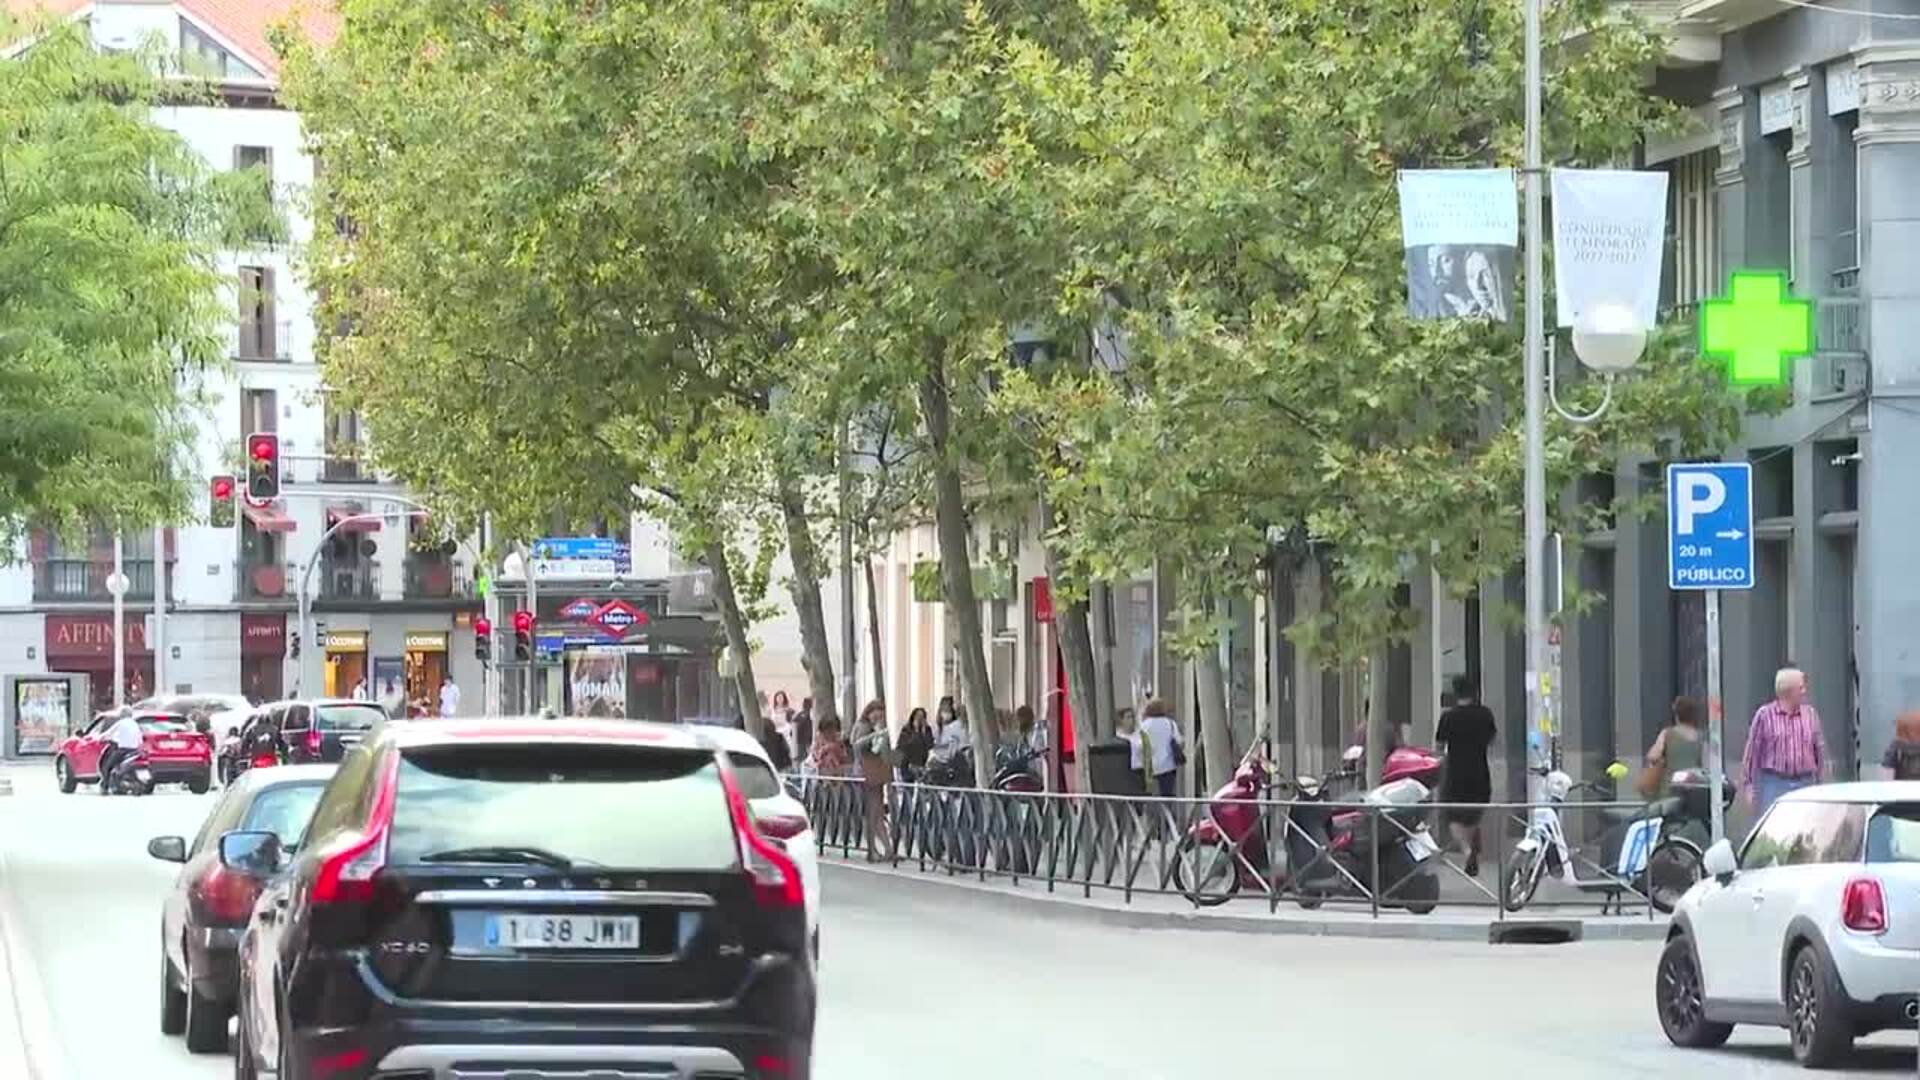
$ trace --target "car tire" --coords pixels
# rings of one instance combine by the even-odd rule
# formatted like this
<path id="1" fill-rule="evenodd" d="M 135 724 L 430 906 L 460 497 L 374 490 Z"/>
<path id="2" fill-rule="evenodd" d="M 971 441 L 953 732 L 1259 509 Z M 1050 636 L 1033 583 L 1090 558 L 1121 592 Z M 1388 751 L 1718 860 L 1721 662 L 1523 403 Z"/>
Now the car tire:
<path id="1" fill-rule="evenodd" d="M 233 1064 L 233 1080 L 258 1080 L 258 1071 L 249 1034 L 249 1025 L 245 1010 L 245 1004 L 249 999 L 249 990 L 242 981 L 237 998 L 235 1031 L 232 1042 Z"/>
<path id="2" fill-rule="evenodd" d="M 217 1053 L 227 1049 L 227 1029 L 228 1011 L 218 1003 L 201 995 L 193 986 L 190 954 L 187 973 L 183 980 L 185 988 L 185 1038 L 187 1049 L 192 1053 Z"/>
<path id="3" fill-rule="evenodd" d="M 70 764 L 64 756 L 56 757 L 55 764 L 56 779 L 60 793 L 71 794 L 76 790 L 78 783 L 77 777 L 73 774 Z"/>
<path id="4" fill-rule="evenodd" d="M 1817 948 L 1807 944 L 1796 953 L 1789 967 L 1786 1000 L 1788 1027 L 1794 1057 L 1802 1066 L 1818 1069 L 1833 1067 L 1851 1052 L 1855 1032 L 1845 1012 L 1844 993 L 1834 972 Z"/>
<path id="5" fill-rule="evenodd" d="M 190 792 L 196 795 L 206 794 L 211 789 L 211 776 L 203 774 L 192 778 L 187 785 Z"/>
<path id="6" fill-rule="evenodd" d="M 163 1035 L 174 1036 L 184 1033 L 186 1025 L 187 1003 L 185 991 L 176 987 L 171 964 L 163 949 L 161 968 L 161 995 L 160 1028 Z"/>
<path id="7" fill-rule="evenodd" d="M 1713 1048 L 1724 1044 L 1732 1033 L 1733 1025 L 1708 1021 L 1704 1007 L 1703 979 L 1692 944 L 1685 936 L 1676 936 L 1668 942 L 1657 965 L 1655 995 L 1656 1009 L 1664 1034 L 1676 1046 L 1699 1049 Z"/>

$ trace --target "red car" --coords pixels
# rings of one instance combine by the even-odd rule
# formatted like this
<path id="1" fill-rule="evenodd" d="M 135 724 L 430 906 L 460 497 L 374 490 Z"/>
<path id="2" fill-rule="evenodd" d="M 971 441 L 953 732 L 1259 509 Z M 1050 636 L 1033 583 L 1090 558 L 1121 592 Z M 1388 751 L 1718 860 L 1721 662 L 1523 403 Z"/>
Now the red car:
<path id="1" fill-rule="evenodd" d="M 148 710 L 132 711 L 143 733 L 144 753 L 156 783 L 181 783 L 197 794 L 208 792 L 212 781 L 212 736 L 196 730 L 191 721 L 179 714 Z M 106 734 L 120 714 L 110 711 L 99 713 L 83 731 L 67 737 L 57 750 L 54 765 L 61 792 L 71 794 L 80 783 L 98 783 L 100 759 L 109 742 Z"/>

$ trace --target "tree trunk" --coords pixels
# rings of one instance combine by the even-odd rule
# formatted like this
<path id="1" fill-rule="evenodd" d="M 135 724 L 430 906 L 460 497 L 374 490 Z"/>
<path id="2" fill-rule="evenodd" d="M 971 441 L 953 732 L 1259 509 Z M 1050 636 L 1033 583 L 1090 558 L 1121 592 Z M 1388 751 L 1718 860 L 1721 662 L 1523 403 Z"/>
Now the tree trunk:
<path id="1" fill-rule="evenodd" d="M 789 588 L 801 629 L 803 660 L 813 701 L 815 732 L 825 720 L 837 718 L 837 695 L 827 627 L 821 598 L 818 554 L 808 523 L 804 496 L 797 479 L 791 472 L 783 469 L 778 472 L 779 493 L 791 564 Z"/>
<path id="2" fill-rule="evenodd" d="M 763 739 L 766 732 L 765 720 L 761 713 L 745 619 L 739 606 L 731 576 L 729 557 L 724 543 L 717 540 L 709 544 L 706 551 L 706 561 L 713 577 L 713 585 L 729 650 L 736 659 L 734 682 L 746 731 L 757 740 Z"/>
<path id="3" fill-rule="evenodd" d="M 1090 591 L 1089 607 L 1094 707 L 1091 729 L 1096 740 L 1106 740 L 1115 737 L 1116 710 L 1113 659 L 1113 643 L 1108 635 L 1113 624 L 1112 613 L 1113 598 L 1111 585 L 1097 582 Z"/>
<path id="4" fill-rule="evenodd" d="M 886 701 L 885 668 L 883 654 L 883 638 L 880 616 L 879 595 L 871 557 L 863 557 L 862 561 L 866 587 L 870 639 L 872 656 L 871 665 L 875 690 L 873 698 L 884 706 Z M 904 715 L 900 719 L 904 724 Z"/>
<path id="5" fill-rule="evenodd" d="M 1053 618 L 1066 677 L 1068 700 L 1075 746 L 1075 759 L 1072 765 L 1072 791 L 1081 794 L 1091 793 L 1089 749 L 1096 740 L 1094 728 L 1097 711 L 1094 687 L 1095 671 L 1094 654 L 1088 622 L 1088 604 L 1083 600 L 1064 605 L 1060 602 L 1062 578 L 1054 547 L 1044 544 L 1047 570 L 1054 597 Z M 1053 511 L 1043 505 L 1042 513 L 1046 533 L 1053 532 Z"/>
<path id="6" fill-rule="evenodd" d="M 951 445 L 951 406 L 942 358 L 936 353 L 930 355 L 920 391 L 923 418 L 931 446 L 936 502 L 936 526 L 944 600 L 954 621 L 963 697 L 973 744 L 977 783 L 984 788 L 990 784 L 994 771 L 992 731 L 996 725 L 995 707 L 983 639 L 979 605 L 973 586 L 969 530 L 959 465 Z"/>
<path id="7" fill-rule="evenodd" d="M 1219 645 L 1216 641 L 1205 646 L 1194 659 L 1197 681 L 1197 702 L 1206 774 L 1206 786 L 1209 790 L 1226 782 L 1232 775 L 1237 763 L 1227 712 L 1224 675 L 1220 659 Z"/>

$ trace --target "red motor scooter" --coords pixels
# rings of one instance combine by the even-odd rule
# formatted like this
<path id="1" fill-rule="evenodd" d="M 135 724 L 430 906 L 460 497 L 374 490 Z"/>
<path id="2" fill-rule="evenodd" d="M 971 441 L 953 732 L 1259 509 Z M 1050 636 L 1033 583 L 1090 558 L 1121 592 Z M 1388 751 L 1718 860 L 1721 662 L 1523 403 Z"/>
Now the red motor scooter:
<path id="1" fill-rule="evenodd" d="M 1230 780 L 1213 794 L 1206 816 L 1192 824 L 1176 850 L 1173 872 L 1176 887 L 1196 906 L 1218 906 L 1245 888 L 1269 891 L 1279 886 L 1269 852 L 1267 814 L 1279 816 L 1276 828 L 1284 829 L 1288 811 L 1268 801 L 1278 798 L 1318 797 L 1339 779 L 1356 773 L 1361 755 L 1351 750 L 1336 768 L 1320 779 L 1305 775 L 1288 782 L 1280 780 L 1268 750 L 1268 741 L 1262 738 L 1249 750 Z"/>

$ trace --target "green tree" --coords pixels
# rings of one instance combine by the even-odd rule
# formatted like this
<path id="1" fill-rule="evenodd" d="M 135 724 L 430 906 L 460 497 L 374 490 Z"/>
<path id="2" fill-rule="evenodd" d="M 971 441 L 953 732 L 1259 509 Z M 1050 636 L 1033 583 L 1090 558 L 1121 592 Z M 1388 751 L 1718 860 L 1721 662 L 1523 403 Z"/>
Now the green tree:
<path id="1" fill-rule="evenodd" d="M 111 54 L 95 50 L 83 24 L 27 22 L 0 13 L 0 41 L 24 44 L 10 59 L 0 59 L 0 530 L 10 534 L 32 521 L 68 528 L 90 522 L 135 526 L 185 518 L 194 414 L 202 402 L 203 375 L 224 361 L 223 329 L 230 319 L 216 254 L 272 219 L 254 177 L 215 174 L 179 136 L 155 123 L 151 111 L 160 104 L 207 100 L 203 87 L 160 75 L 162 57 L 151 51 Z"/>

